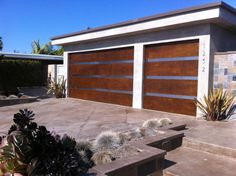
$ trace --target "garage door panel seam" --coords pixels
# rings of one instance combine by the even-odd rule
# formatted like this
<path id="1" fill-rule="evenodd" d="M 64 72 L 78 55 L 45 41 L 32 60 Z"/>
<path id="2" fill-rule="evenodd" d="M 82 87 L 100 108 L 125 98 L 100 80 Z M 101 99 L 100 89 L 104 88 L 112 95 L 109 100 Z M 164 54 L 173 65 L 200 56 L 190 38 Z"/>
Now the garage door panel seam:
<path id="1" fill-rule="evenodd" d="M 164 62 L 179 61 L 189 61 L 198 60 L 199 57 L 198 56 L 195 56 L 191 57 L 183 57 L 169 58 L 148 58 L 147 57 L 146 62 L 150 63 L 155 62 Z"/>

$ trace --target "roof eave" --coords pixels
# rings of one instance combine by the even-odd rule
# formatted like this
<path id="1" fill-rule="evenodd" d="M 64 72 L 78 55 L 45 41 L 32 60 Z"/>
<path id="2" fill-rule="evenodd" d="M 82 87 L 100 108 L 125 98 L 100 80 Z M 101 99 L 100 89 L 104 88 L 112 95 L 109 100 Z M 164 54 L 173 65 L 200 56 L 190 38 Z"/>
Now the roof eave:
<path id="1" fill-rule="evenodd" d="M 176 26 L 182 25 L 182 26 L 191 24 L 202 23 L 203 21 L 216 20 L 220 15 L 220 8 L 216 7 L 214 8 L 200 11 L 196 11 L 184 14 L 177 15 L 148 21 L 136 23 L 136 24 L 127 25 L 119 27 L 109 28 L 111 29 L 105 29 L 100 31 L 96 31 L 83 34 L 80 34 L 63 38 L 52 40 L 52 44 L 55 45 L 65 45 L 71 43 L 90 41 L 96 39 L 104 39 L 104 38 L 120 36 L 125 35 L 130 35 L 143 32 L 154 30 L 158 30 L 163 28 L 167 29 L 171 27 Z"/>
<path id="2" fill-rule="evenodd" d="M 51 40 L 54 40 L 69 37 L 78 35 L 83 34 L 99 31 L 112 28 L 135 24 L 148 21 L 157 19 L 164 18 L 177 15 L 184 14 L 191 12 L 199 11 L 214 8 L 219 7 L 223 7 L 235 13 L 236 13 L 236 11 L 234 8 L 227 4 L 221 1 L 219 2 L 217 2 L 203 5 L 192 7 L 182 9 L 169 12 L 146 17 L 127 21 L 105 26 L 93 28 L 77 32 L 75 32 L 63 35 L 56 36 L 51 38 Z"/>
<path id="3" fill-rule="evenodd" d="M 40 54 L 33 54 L 17 53 L 1 52 L 0 51 L 0 55 L 4 57 L 4 59 L 23 59 L 28 60 L 26 59 L 31 60 L 52 61 L 63 61 L 63 56 L 50 55 Z"/>

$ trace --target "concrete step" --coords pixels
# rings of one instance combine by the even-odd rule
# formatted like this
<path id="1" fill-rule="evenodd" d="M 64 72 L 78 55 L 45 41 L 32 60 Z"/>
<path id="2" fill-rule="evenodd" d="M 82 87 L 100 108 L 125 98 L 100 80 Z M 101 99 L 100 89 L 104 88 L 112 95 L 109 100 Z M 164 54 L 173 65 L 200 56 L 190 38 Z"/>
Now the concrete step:
<path id="1" fill-rule="evenodd" d="M 164 176 L 218 176 L 235 176 L 235 172 L 236 160 L 232 158 L 218 155 L 215 155 L 210 153 L 192 149 L 186 147 L 182 147 L 170 152 L 169 151 L 166 157 L 166 163 L 164 171 Z"/>
<path id="2" fill-rule="evenodd" d="M 189 138 L 185 137 L 183 141 L 183 145 L 181 146 L 197 150 L 204 152 L 206 152 L 217 155 L 228 157 L 235 159 L 236 157 L 236 149 L 234 148 L 222 146 L 210 143 L 203 142 L 199 140 Z"/>

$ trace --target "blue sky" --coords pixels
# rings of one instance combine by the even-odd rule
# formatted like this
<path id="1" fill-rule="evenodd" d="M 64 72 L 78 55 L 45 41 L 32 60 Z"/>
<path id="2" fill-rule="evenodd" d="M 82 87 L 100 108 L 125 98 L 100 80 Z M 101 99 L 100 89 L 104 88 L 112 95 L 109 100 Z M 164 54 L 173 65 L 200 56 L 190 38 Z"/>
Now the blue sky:
<path id="1" fill-rule="evenodd" d="M 114 23 L 161 13 L 186 7 L 214 2 L 218 2 L 215 0 L 0 0 L 0 35 L 3 39 L 4 45 L 3 51 L 11 52 L 15 50 L 24 53 L 31 53 L 31 42 L 34 40 L 39 40 L 43 44 L 50 41 L 50 38 L 57 35 L 73 32 L 85 29 L 88 27 L 96 27 Z M 226 0 L 224 1 L 235 7 L 236 7 L 236 0 Z"/>

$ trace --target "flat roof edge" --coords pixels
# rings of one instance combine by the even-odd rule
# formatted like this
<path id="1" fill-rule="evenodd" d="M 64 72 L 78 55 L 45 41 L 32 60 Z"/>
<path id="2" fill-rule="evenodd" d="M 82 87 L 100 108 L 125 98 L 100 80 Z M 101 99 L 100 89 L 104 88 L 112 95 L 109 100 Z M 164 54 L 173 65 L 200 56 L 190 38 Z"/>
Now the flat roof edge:
<path id="1" fill-rule="evenodd" d="M 0 56 L 2 55 L 8 58 L 18 58 L 33 59 L 51 60 L 63 60 L 63 56 L 54 55 L 38 54 L 32 54 L 18 53 L 2 52 L 0 52 Z"/>
<path id="2" fill-rule="evenodd" d="M 87 30 L 83 30 L 78 32 L 75 32 L 63 35 L 56 36 L 51 38 L 51 40 L 55 40 L 64 38 L 71 37 L 78 35 L 85 34 L 93 32 L 97 32 L 100 31 L 114 28 L 119 27 L 135 24 L 153 20 L 178 15 L 187 13 L 192 12 L 209 9 L 218 7 L 222 7 L 236 14 L 236 9 L 224 2 L 220 1 L 221 2 L 217 2 L 203 5 L 186 8 L 169 12 L 159 14 L 146 17 L 142 18 L 134 19 L 135 20 L 130 20 L 123 22 L 113 24 L 100 27 L 92 28 Z"/>

